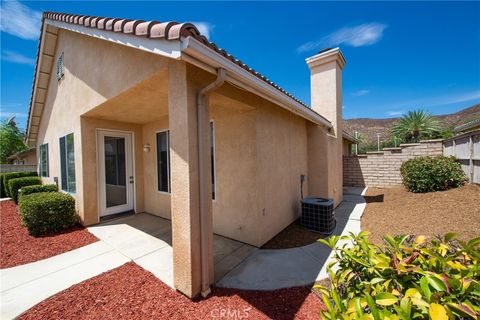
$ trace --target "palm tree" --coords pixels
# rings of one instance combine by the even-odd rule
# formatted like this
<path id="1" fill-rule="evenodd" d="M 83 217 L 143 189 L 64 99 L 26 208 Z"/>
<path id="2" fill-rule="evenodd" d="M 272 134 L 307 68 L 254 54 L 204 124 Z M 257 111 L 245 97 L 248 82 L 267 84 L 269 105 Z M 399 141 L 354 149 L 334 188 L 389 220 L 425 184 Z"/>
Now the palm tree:
<path id="1" fill-rule="evenodd" d="M 391 131 L 393 135 L 403 138 L 407 142 L 419 142 L 420 138 L 428 138 L 436 134 L 441 130 L 440 125 L 440 121 L 432 116 L 432 114 L 422 110 L 413 110 L 415 111 L 410 111 L 405 115 L 402 116 L 393 126 Z"/>

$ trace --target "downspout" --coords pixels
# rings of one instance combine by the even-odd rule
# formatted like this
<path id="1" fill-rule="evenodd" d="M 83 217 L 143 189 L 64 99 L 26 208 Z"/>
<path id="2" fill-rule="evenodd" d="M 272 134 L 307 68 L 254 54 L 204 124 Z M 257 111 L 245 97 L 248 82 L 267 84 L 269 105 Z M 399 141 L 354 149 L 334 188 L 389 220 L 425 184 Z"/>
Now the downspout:
<path id="1" fill-rule="evenodd" d="M 208 235 L 205 229 L 208 224 L 207 209 L 207 203 L 204 201 L 211 201 L 211 194 L 206 194 L 205 183 L 211 183 L 211 179 L 207 181 L 206 177 L 207 173 L 203 169 L 205 165 L 205 160 L 209 156 L 204 152 L 207 150 L 204 144 L 204 135 L 206 131 L 204 119 L 207 119 L 207 123 L 209 123 L 208 108 L 206 101 L 206 95 L 222 86 L 225 81 L 226 75 L 225 69 L 219 68 L 217 71 L 217 77 L 215 81 L 202 89 L 200 91 L 197 96 L 197 117 L 198 151 L 199 183 L 199 200 L 201 249 L 201 294 L 204 298 L 210 294 L 210 288 L 208 240 Z"/>

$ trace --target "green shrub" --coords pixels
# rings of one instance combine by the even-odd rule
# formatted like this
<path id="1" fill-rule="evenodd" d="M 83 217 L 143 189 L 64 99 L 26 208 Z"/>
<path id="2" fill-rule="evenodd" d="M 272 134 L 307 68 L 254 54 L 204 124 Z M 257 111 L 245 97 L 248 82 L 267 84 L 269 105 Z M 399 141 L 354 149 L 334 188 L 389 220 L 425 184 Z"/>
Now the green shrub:
<path id="1" fill-rule="evenodd" d="M 11 179 L 23 177 L 32 176 L 38 176 L 37 172 L 11 172 L 9 173 L 4 173 L 3 176 L 3 186 L 5 193 L 6 196 L 8 197 L 12 197 L 9 187 L 8 182 Z"/>
<path id="2" fill-rule="evenodd" d="M 425 237 L 401 236 L 394 238 L 386 235 L 384 247 L 369 243 L 367 231 L 360 234 L 341 237 L 333 236 L 328 239 L 318 240 L 334 250 L 333 262 L 326 267 L 331 279 L 331 287 L 315 286 L 320 290 L 326 310 L 321 312 L 322 319 L 430 319 L 477 319 L 480 314 L 479 298 L 480 294 L 480 249 L 480 236 L 465 243 L 455 240 L 455 234 L 449 233 L 444 238 L 425 241 Z M 347 242 L 342 246 L 337 245 L 339 239 Z M 334 266 L 339 268 L 333 271 Z"/>
<path id="3" fill-rule="evenodd" d="M 400 171 L 404 185 L 409 191 L 417 193 L 446 190 L 450 188 L 455 188 L 460 186 L 466 182 L 466 177 L 459 163 L 455 161 L 455 157 L 446 157 L 442 156 L 432 157 L 418 157 L 408 160 L 402 164 Z"/>
<path id="4" fill-rule="evenodd" d="M 32 177 L 25 177 L 10 179 L 8 183 L 11 197 L 17 204 L 18 201 L 18 190 L 22 188 L 22 187 L 34 185 L 41 185 L 42 182 L 40 177 L 30 176 Z"/>
<path id="5" fill-rule="evenodd" d="M 36 236 L 55 233 L 70 227 L 76 224 L 78 220 L 75 211 L 75 201 L 73 197 L 68 194 L 60 192 L 42 192 L 40 193 L 35 193 L 23 196 L 20 203 L 20 212 L 22 219 L 23 225 L 26 226 L 30 234 Z"/>
<path id="6" fill-rule="evenodd" d="M 34 185 L 26 186 L 21 188 L 20 200 L 20 202 L 22 197 L 30 194 L 42 192 L 57 192 L 59 187 L 55 184 L 48 184 L 46 185 Z"/>

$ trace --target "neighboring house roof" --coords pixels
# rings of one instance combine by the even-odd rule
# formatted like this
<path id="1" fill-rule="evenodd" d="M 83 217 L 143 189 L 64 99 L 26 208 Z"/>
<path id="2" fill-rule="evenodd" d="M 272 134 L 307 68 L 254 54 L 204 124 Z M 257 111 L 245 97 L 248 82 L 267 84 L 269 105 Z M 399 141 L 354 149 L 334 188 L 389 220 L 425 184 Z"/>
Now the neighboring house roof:
<path id="1" fill-rule="evenodd" d="M 347 140 L 353 143 L 357 143 L 357 139 L 349 133 L 345 131 L 343 131 L 343 139 Z"/>
<path id="2" fill-rule="evenodd" d="M 45 32 L 45 21 L 56 22 L 62 24 L 75 25 L 84 28 L 93 29 L 110 32 L 113 34 L 121 34 L 154 40 L 162 40 L 173 41 L 195 39 L 181 46 L 180 51 L 184 50 L 188 53 L 193 50 L 198 50 L 203 54 L 208 54 L 202 49 L 198 49 L 198 43 L 208 50 L 212 51 L 228 60 L 230 64 L 234 64 L 263 82 L 268 86 L 273 88 L 281 95 L 288 97 L 288 99 L 282 98 L 286 103 L 293 106 L 292 111 L 309 120 L 331 128 L 331 122 L 327 119 L 312 109 L 306 104 L 270 80 L 266 77 L 242 62 L 203 36 L 193 24 L 189 23 L 180 23 L 173 21 L 166 22 L 150 21 L 100 17 L 51 12 L 45 12 L 42 17 L 42 31 L 40 37 L 38 46 L 35 71 L 31 97 L 29 115 L 27 123 L 27 142 L 30 136 L 31 119 L 32 109 L 35 104 L 35 92 L 39 70 L 39 62 L 43 54 L 42 49 L 42 38 Z M 215 59 L 219 57 L 207 57 L 210 59 Z"/>
<path id="3" fill-rule="evenodd" d="M 454 128 L 454 132 L 457 133 L 463 132 L 469 130 L 480 128 L 480 118 L 468 122 L 464 124 L 458 126 Z"/>
<path id="4" fill-rule="evenodd" d="M 25 157 L 35 152 L 36 148 L 32 148 L 22 151 L 18 152 L 8 157 L 7 160 L 14 160 L 19 159 L 23 157 Z"/>

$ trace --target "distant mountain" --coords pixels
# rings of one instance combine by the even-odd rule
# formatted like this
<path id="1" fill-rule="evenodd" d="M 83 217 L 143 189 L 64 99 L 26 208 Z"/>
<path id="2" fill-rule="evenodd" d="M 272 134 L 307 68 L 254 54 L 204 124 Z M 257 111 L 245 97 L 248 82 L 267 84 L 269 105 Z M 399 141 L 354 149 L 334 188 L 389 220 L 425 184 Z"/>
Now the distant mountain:
<path id="1" fill-rule="evenodd" d="M 358 118 L 352 119 L 344 120 L 344 130 L 353 135 L 356 130 L 363 135 L 368 137 L 369 140 L 373 142 L 377 140 L 377 134 L 380 134 L 380 138 L 383 140 L 389 137 L 389 131 L 392 126 L 399 118 L 376 119 L 368 118 Z M 443 115 L 435 116 L 436 117 L 442 120 L 442 121 L 446 127 L 451 126 L 457 126 L 469 121 L 480 117 L 480 104 L 477 104 L 462 110 L 455 113 Z"/>

